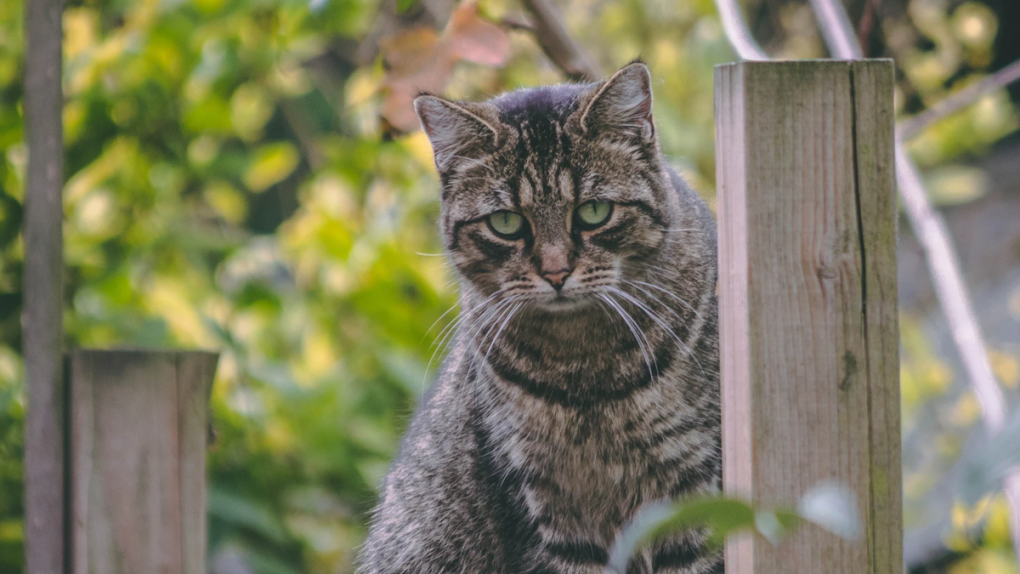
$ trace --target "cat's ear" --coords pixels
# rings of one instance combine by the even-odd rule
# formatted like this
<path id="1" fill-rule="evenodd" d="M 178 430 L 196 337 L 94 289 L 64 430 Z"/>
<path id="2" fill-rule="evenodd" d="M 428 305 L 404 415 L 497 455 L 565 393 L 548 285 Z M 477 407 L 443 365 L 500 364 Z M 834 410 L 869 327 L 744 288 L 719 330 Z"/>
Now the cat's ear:
<path id="1" fill-rule="evenodd" d="M 597 86 L 583 108 L 580 118 L 580 126 L 585 133 L 608 134 L 640 139 L 647 142 L 654 142 L 655 132 L 652 114 L 651 74 L 643 62 L 634 62 L 622 68 L 610 78 Z"/>
<path id="2" fill-rule="evenodd" d="M 489 104 L 471 103 L 456 103 L 432 95 L 420 95 L 414 101 L 414 108 L 423 129 L 432 144 L 437 170 L 442 171 L 448 167 L 451 161 L 458 159 L 474 159 L 495 149 L 499 142 L 499 124 L 498 113 L 495 107 Z"/>

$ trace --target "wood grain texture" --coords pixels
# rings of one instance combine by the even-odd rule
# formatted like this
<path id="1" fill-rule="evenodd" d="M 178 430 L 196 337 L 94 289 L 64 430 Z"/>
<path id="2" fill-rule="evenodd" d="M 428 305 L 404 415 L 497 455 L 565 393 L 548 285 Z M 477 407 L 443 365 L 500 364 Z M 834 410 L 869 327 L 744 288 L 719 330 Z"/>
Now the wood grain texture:
<path id="1" fill-rule="evenodd" d="M 78 350 L 71 356 L 71 463 L 72 573 L 77 574 L 131 574 L 141 572 L 161 574 L 199 574 L 204 572 L 206 544 L 205 487 L 205 449 L 208 419 L 208 398 L 218 355 L 203 352 L 107 351 Z"/>
<path id="2" fill-rule="evenodd" d="M 62 0 L 33 0 L 25 3 L 25 52 L 24 101 L 26 140 L 28 151 L 24 218 L 23 347 L 26 382 L 27 408 L 25 431 L 25 516 L 27 574 L 64 574 L 66 566 L 65 434 L 66 430 L 65 393 L 62 366 L 63 323 L 62 194 L 63 173 L 62 88 Z"/>
<path id="3" fill-rule="evenodd" d="M 726 492 L 766 505 L 793 505 L 805 491 L 821 481 L 837 481 L 857 494 L 866 529 L 863 541 L 846 541 L 810 525 L 777 547 L 751 536 L 735 540 L 726 547 L 728 574 L 815 572 L 857 574 L 902 572 L 898 335 L 895 254 L 895 195 L 893 153 L 892 66 L 890 61 L 736 63 L 716 68 L 717 175 L 720 234 L 720 313 L 723 414 L 724 481 Z"/>

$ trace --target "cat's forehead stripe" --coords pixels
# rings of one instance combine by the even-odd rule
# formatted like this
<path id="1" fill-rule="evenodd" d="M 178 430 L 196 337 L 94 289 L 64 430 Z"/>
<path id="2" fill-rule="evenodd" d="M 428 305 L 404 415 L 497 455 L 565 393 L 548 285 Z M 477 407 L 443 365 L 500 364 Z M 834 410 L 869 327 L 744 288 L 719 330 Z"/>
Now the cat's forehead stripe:
<path id="1" fill-rule="evenodd" d="M 559 171 L 558 184 L 563 201 L 573 202 L 576 195 L 573 184 L 574 179 L 569 170 L 561 166 Z"/>
<path id="2" fill-rule="evenodd" d="M 518 201 L 521 207 L 528 207 L 534 204 L 534 191 L 531 178 L 522 175 L 519 182 L 518 189 Z"/>
<path id="3" fill-rule="evenodd" d="M 518 135 L 518 146 L 517 151 L 520 163 L 517 190 L 519 203 L 523 208 L 552 200 L 573 201 L 575 192 L 572 175 L 564 164 L 569 152 L 569 137 L 562 123 L 554 118 L 542 118 L 537 121 L 530 119 L 521 119 L 516 127 Z"/>

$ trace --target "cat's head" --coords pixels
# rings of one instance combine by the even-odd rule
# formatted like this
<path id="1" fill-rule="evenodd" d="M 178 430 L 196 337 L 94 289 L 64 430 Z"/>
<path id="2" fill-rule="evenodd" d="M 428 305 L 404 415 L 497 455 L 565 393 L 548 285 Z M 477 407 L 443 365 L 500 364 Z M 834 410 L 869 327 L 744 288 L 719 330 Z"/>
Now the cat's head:
<path id="1" fill-rule="evenodd" d="M 678 213 L 676 193 L 661 159 L 652 113 L 650 73 L 643 63 L 632 63 L 602 82 L 586 85 L 562 85 L 515 91 L 482 103 L 461 103 L 423 94 L 415 100 L 415 109 L 432 144 L 442 185 L 442 230 L 444 243 L 462 279 L 484 297 L 515 298 L 549 310 L 570 309 L 595 301 L 610 288 L 622 288 L 627 281 L 647 281 Z"/>

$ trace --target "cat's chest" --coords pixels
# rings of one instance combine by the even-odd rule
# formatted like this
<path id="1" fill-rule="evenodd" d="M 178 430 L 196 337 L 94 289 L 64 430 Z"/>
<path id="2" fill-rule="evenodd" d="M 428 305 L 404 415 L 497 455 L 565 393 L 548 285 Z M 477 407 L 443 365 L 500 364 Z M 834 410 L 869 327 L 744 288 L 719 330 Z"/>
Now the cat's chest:
<path id="1" fill-rule="evenodd" d="M 689 449 L 686 442 L 656 440 L 656 428 L 669 422 L 676 413 L 683 413 L 683 406 L 663 404 L 660 397 L 659 405 L 628 408 L 621 405 L 585 412 L 537 406 L 529 410 L 518 404 L 491 412 L 489 421 L 496 440 L 495 449 L 507 470 L 526 477 L 521 495 L 530 516 L 557 528 L 573 530 L 594 530 L 591 534 L 602 538 L 610 536 L 643 504 L 669 498 L 675 484 L 671 473 L 663 471 L 669 466 L 681 464 Z"/>

